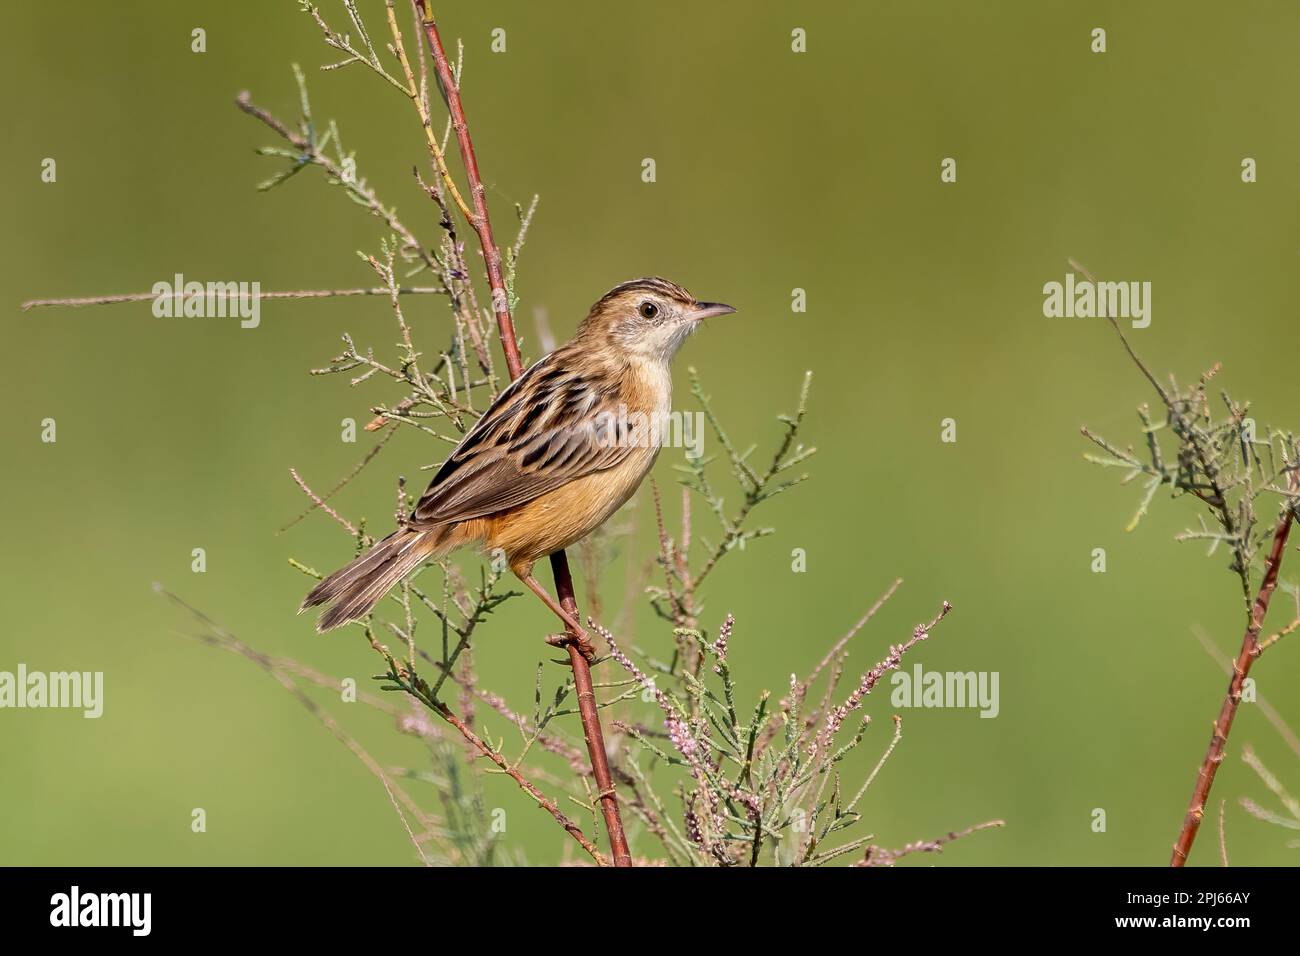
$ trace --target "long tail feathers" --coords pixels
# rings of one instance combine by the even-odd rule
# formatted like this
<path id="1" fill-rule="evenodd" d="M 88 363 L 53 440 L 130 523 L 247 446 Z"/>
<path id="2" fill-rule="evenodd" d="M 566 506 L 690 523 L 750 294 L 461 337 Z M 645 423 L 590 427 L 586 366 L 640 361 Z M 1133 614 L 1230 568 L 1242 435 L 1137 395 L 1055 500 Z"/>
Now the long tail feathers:
<path id="1" fill-rule="evenodd" d="M 409 574 L 424 561 L 439 551 L 442 537 L 439 529 L 423 531 L 400 529 L 379 542 L 351 563 L 322 580 L 305 598 L 299 612 L 315 606 L 331 605 L 316 623 L 317 631 L 322 632 L 365 617 L 394 585 Z"/>

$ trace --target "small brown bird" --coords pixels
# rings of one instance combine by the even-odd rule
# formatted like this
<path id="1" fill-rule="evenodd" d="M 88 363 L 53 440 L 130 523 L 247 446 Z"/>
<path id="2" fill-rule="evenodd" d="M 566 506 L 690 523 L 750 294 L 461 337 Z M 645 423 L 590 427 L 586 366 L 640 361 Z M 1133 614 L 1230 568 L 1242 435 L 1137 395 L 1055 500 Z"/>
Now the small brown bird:
<path id="1" fill-rule="evenodd" d="M 653 276 L 619 284 L 597 301 L 571 340 L 528 368 L 500 394 L 441 466 L 405 524 L 345 567 L 324 579 L 307 595 L 300 610 L 330 604 L 316 625 L 321 632 L 365 617 L 394 585 L 427 561 L 472 543 L 488 552 L 503 551 L 512 571 L 579 635 L 579 647 L 591 654 L 584 631 L 532 575 L 535 562 L 580 540 L 602 524 L 631 498 L 657 457 L 663 429 L 632 435 L 628 422 L 662 421 L 671 409 L 671 358 L 704 318 L 735 312 L 730 305 L 698 301 L 677 284 Z"/>

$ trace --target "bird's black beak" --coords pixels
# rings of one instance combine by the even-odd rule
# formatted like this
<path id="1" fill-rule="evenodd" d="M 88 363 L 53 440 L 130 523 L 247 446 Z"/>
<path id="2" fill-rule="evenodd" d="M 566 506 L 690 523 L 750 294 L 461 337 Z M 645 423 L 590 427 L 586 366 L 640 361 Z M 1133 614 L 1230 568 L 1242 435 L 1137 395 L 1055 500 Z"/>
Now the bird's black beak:
<path id="1" fill-rule="evenodd" d="M 706 302 L 697 302 L 694 308 L 690 313 L 691 318 L 697 320 L 734 313 L 738 311 L 733 307 L 722 303 Z"/>

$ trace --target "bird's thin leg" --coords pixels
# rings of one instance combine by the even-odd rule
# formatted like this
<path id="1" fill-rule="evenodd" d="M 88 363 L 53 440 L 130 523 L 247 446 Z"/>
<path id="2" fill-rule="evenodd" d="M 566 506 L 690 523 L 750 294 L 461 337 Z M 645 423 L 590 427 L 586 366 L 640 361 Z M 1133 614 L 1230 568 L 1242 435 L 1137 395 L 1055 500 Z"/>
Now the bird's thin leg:
<path id="1" fill-rule="evenodd" d="M 541 583 L 532 575 L 531 570 L 512 569 L 522 582 L 546 604 L 566 625 L 572 633 L 564 635 L 561 639 L 548 642 L 555 644 L 573 643 L 590 663 L 595 660 L 595 650 L 581 625 L 577 621 L 556 599 L 552 597 Z"/>

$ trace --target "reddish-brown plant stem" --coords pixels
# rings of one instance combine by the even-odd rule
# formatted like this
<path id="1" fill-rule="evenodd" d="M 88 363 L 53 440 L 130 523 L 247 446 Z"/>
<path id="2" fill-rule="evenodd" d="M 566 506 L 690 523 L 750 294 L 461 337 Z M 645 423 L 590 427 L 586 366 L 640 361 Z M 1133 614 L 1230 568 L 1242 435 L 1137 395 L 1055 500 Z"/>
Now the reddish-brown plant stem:
<path id="1" fill-rule="evenodd" d="M 492 306 L 498 325 L 510 375 L 515 379 L 523 370 L 502 271 L 501 253 L 494 240 L 485 197 L 485 188 L 481 179 L 455 76 L 448 59 L 427 0 L 412 0 L 416 5 L 435 66 L 435 70 L 451 116 L 452 126 L 468 179 L 474 216 L 470 223 L 480 241 L 492 295 Z"/>
<path id="2" fill-rule="evenodd" d="M 622 825 L 616 791 L 608 761 L 589 663 L 580 650 L 576 641 L 569 641 L 566 646 L 573 672 L 580 717 L 598 791 L 598 796 L 608 832 L 615 866 L 632 867 L 630 851 Z M 577 621 L 579 614 L 570 570 L 564 551 L 551 555 L 551 562 L 558 598 L 566 612 Z"/>
<path id="3" fill-rule="evenodd" d="M 1279 571 L 1293 519 L 1293 505 L 1289 502 L 1285 505 L 1274 534 L 1272 546 L 1265 567 L 1265 574 L 1253 604 L 1238 656 L 1234 662 L 1227 692 L 1214 726 L 1209 746 L 1198 773 L 1192 797 L 1172 854 L 1170 865 L 1174 867 L 1184 866 L 1204 816 L 1206 803 L 1217 771 L 1224 758 L 1228 735 L 1242 697 L 1243 686 L 1253 663 L 1260 653 L 1258 638 L 1274 591 L 1277 585 Z"/>
<path id="4" fill-rule="evenodd" d="M 501 255 L 493 237 L 483 185 L 455 77 L 441 40 L 428 0 L 413 0 L 435 65 L 435 71 L 446 100 L 461 157 L 466 170 L 474 215 L 470 223 L 479 238 L 492 296 L 492 305 L 511 378 L 517 378 L 523 370 L 503 276 Z M 573 671 L 579 711 L 615 866 L 631 867 L 631 857 L 621 820 L 616 792 L 608 762 L 589 665 L 573 640 L 566 645 Z M 565 553 L 561 551 L 550 556 L 558 601 L 575 620 L 580 619 L 572 580 Z"/>
<path id="5" fill-rule="evenodd" d="M 449 723 L 478 751 L 489 759 L 508 775 L 566 830 L 592 857 L 598 864 L 605 864 L 606 860 L 595 845 L 591 843 L 576 824 L 567 817 L 554 802 L 547 797 L 499 754 L 484 742 L 456 715 L 444 705 L 437 704 L 437 712 Z"/>

